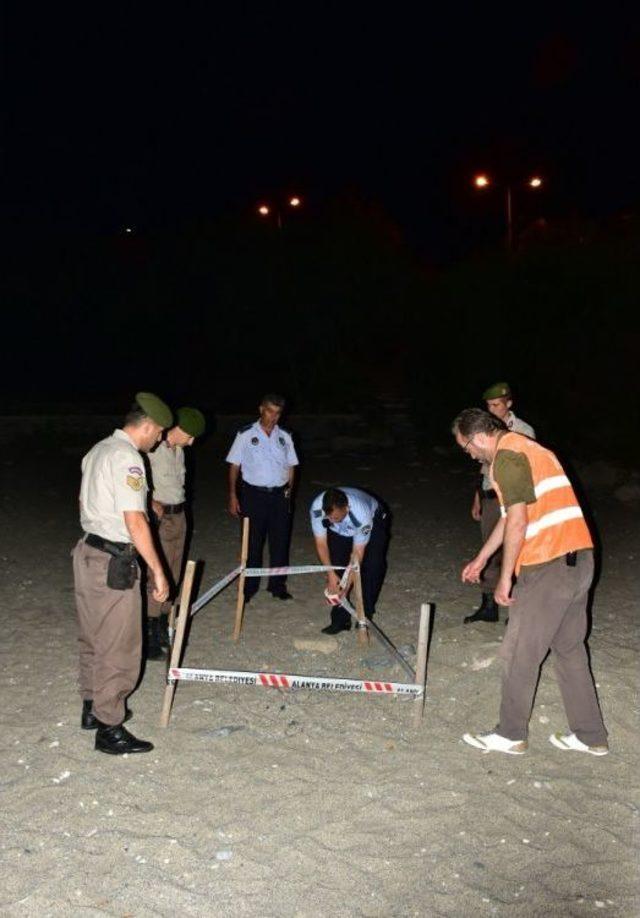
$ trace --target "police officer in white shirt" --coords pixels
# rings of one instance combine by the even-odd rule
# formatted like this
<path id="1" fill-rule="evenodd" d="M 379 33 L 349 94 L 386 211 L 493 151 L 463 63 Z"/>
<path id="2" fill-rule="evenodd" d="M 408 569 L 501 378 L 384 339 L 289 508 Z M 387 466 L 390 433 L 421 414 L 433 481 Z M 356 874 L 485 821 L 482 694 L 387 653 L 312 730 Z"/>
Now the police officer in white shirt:
<path id="1" fill-rule="evenodd" d="M 329 489 L 319 494 L 312 503 L 310 513 L 311 524 L 318 556 L 322 565 L 334 565 L 340 568 L 346 568 L 354 552 L 361 568 L 364 610 L 367 618 L 372 618 L 386 571 L 386 555 L 389 539 L 389 514 L 375 497 L 359 489 L 347 487 Z M 331 605 L 331 623 L 322 629 L 323 633 L 334 634 L 351 628 L 351 615 L 340 605 Z M 330 571 L 327 575 L 327 593 L 342 596 L 351 588 L 348 583 L 345 592 L 340 592 L 340 572 Z"/>
<path id="2" fill-rule="evenodd" d="M 498 382 L 486 389 L 483 395 L 488 411 L 502 421 L 509 430 L 535 439 L 535 431 L 529 424 L 517 417 L 512 410 L 513 400 L 512 391 L 508 382 Z M 474 494 L 471 511 L 472 518 L 480 523 L 483 545 L 488 538 L 500 518 L 499 503 L 491 482 L 489 467 L 485 463 L 481 467 L 482 482 Z M 499 618 L 499 608 L 495 602 L 493 594 L 497 586 L 501 568 L 502 551 L 498 550 L 490 560 L 483 572 L 482 578 L 482 601 L 480 607 L 472 614 L 464 617 L 464 624 L 479 621 L 498 622 Z"/>
<path id="3" fill-rule="evenodd" d="M 234 516 L 248 517 L 250 521 L 248 567 L 261 567 L 264 544 L 268 538 L 271 568 L 288 566 L 291 525 L 291 493 L 298 459 L 290 433 L 279 427 L 278 422 L 285 406 L 285 399 L 270 392 L 262 398 L 259 408 L 259 419 L 254 423 L 241 428 L 237 433 L 226 460 L 229 465 L 229 491 L 228 510 Z M 267 588 L 274 598 L 285 600 L 292 598 L 286 587 L 286 576 L 269 577 Z M 246 578 L 245 583 L 245 602 L 249 601 L 259 588 L 258 578 Z"/>

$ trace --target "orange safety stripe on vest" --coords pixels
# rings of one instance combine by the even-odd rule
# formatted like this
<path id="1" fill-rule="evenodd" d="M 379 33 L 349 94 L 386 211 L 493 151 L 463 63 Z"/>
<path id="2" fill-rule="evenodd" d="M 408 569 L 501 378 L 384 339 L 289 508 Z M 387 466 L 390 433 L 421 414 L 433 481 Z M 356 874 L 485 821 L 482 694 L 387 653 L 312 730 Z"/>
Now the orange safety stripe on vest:
<path id="1" fill-rule="evenodd" d="M 540 564 L 574 551 L 593 547 L 593 543 L 581 509 L 573 489 L 560 463 L 554 453 L 527 437 L 516 433 L 507 433 L 500 438 L 496 455 L 503 449 L 525 454 L 530 464 L 536 497 L 535 503 L 527 505 L 528 523 L 522 548 L 516 562 L 515 570 L 516 576 L 523 565 Z M 491 478 L 499 500 L 502 517 L 507 515 L 499 485 L 493 477 L 493 463 L 491 469 Z"/>

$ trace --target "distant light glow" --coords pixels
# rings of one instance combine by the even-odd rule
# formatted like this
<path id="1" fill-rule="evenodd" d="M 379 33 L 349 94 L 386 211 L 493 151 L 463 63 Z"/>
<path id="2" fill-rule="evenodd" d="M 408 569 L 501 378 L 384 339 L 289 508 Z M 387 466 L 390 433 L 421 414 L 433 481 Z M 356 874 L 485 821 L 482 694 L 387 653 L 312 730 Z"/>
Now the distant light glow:
<path id="1" fill-rule="evenodd" d="M 125 229 L 125 233 L 129 234 L 133 232 L 133 231 L 132 227 L 126 227 Z"/>
<path id="2" fill-rule="evenodd" d="M 270 212 L 270 208 L 266 205 L 263 204 L 258 207 L 258 213 L 262 216 L 268 216 Z"/>
<path id="3" fill-rule="evenodd" d="M 537 176 L 535 176 L 530 179 L 529 184 L 532 188 L 537 188 L 541 187 L 542 183 L 542 179 Z"/>
<path id="4" fill-rule="evenodd" d="M 299 207 L 301 204 L 301 200 L 299 197 L 295 196 L 290 198 L 289 203 L 291 207 Z"/>
<path id="5" fill-rule="evenodd" d="M 480 174 L 474 177 L 474 183 L 476 187 L 481 188 L 487 187 L 490 183 L 489 177 L 484 174 Z"/>

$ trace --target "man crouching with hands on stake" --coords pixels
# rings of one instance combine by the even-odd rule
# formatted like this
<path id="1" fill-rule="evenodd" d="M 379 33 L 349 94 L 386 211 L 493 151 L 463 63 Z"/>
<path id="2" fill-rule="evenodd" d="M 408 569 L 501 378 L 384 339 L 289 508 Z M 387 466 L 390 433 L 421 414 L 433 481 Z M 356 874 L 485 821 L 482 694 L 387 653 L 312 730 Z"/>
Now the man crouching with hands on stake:
<path id="1" fill-rule="evenodd" d="M 79 628 L 79 688 L 83 704 L 81 725 L 84 730 L 96 729 L 95 750 L 115 755 L 147 752 L 153 749 L 152 743 L 136 738 L 122 724 L 131 717 L 125 701 L 135 687 L 140 672 L 142 644 L 141 621 L 142 606 L 137 553 L 143 557 L 154 577 L 154 597 L 159 603 L 167 599 L 169 586 L 154 545 L 147 517 L 147 488 L 141 452 L 149 452 L 159 440 L 163 429 L 171 425 L 172 413 L 163 401 L 151 393 L 140 392 L 124 421 L 123 427 L 95 445 L 83 459 L 80 495 L 80 520 L 84 534 L 72 552 L 76 603 Z"/>
<path id="2" fill-rule="evenodd" d="M 386 554 L 389 538 L 389 515 L 376 498 L 357 488 L 329 488 L 317 496 L 312 503 L 310 512 L 311 524 L 318 556 L 322 565 L 346 568 L 354 552 L 361 570 L 364 611 L 367 618 L 371 619 L 375 612 L 375 604 L 381 590 L 386 570 Z M 340 604 L 351 588 L 351 578 L 342 589 L 337 571 L 328 571 L 327 576 L 327 589 L 325 594 L 331 606 L 331 624 L 322 629 L 323 633 L 334 634 L 351 628 L 351 616 Z"/>
<path id="3" fill-rule="evenodd" d="M 455 420 L 451 429 L 459 446 L 472 458 L 490 467 L 490 476 L 500 504 L 501 517 L 476 558 L 462 569 L 462 582 L 477 583 L 490 557 L 502 545 L 502 564 L 495 595 L 496 604 L 510 607 L 509 623 L 499 653 L 504 663 L 499 723 L 492 732 L 464 734 L 463 741 L 485 752 L 526 753 L 528 742 L 528 725 L 542 662 L 550 649 L 571 732 L 552 734 L 549 738 L 554 747 L 602 756 L 608 753 L 607 739 L 585 647 L 588 594 L 593 575 L 593 543 L 580 506 L 568 478 L 554 453 L 527 437 L 510 431 L 500 419 L 480 409 L 466 409 Z M 514 573 L 518 580 L 511 593 Z"/>

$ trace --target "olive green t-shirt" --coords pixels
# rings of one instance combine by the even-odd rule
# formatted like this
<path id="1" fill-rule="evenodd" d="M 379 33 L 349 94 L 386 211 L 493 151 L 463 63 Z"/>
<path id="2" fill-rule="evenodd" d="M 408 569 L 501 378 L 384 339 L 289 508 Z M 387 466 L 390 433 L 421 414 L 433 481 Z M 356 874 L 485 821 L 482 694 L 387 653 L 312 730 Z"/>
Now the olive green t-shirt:
<path id="1" fill-rule="evenodd" d="M 531 468 L 527 457 L 522 453 L 506 449 L 502 449 L 497 452 L 493 465 L 492 474 L 499 488 L 506 508 L 518 503 L 530 504 L 535 502 L 536 498 Z"/>

